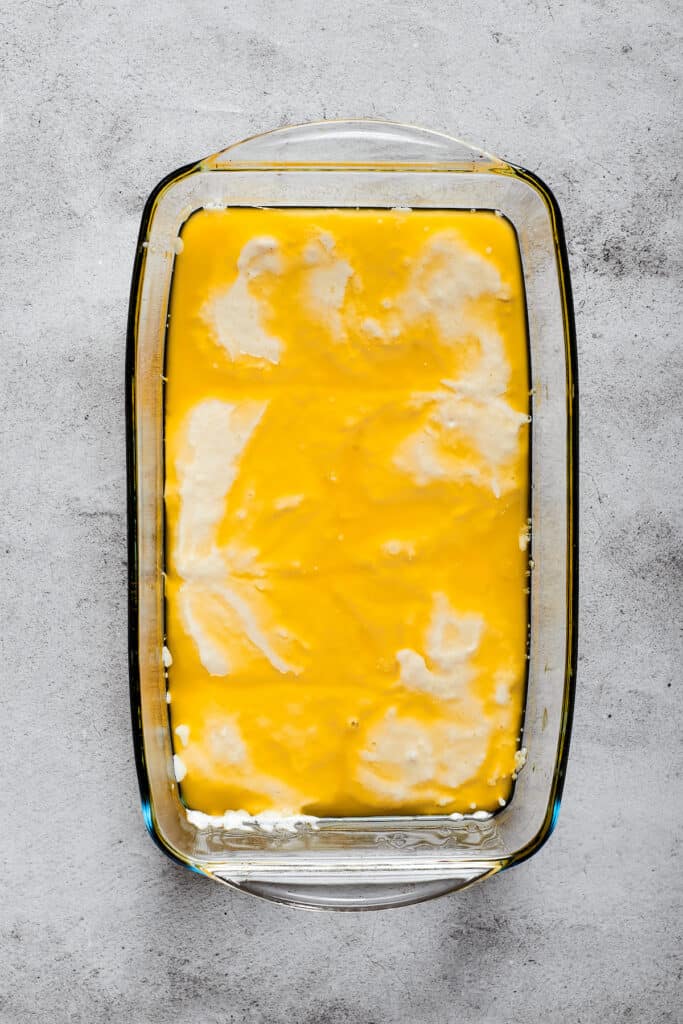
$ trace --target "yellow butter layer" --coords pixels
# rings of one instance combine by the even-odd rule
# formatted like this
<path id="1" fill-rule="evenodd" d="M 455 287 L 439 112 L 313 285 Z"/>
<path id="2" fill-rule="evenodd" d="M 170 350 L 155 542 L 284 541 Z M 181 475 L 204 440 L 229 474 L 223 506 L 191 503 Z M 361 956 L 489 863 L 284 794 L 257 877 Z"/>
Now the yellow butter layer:
<path id="1" fill-rule="evenodd" d="M 213 815 L 235 810 L 336 815 L 494 811 L 508 799 L 519 756 L 527 642 L 528 375 L 523 288 L 515 233 L 507 221 L 490 212 L 232 209 L 199 211 L 185 223 L 173 281 L 167 346 L 165 423 L 168 683 L 178 779 L 186 806 Z"/>

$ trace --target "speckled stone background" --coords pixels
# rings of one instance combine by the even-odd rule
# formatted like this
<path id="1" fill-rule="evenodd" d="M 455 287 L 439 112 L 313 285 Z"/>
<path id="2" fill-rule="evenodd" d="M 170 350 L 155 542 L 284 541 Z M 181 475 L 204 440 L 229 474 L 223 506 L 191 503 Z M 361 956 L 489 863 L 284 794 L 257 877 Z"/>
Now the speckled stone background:
<path id="1" fill-rule="evenodd" d="M 186 2 L 1 0 L 2 212 L 0 563 L 2 576 L 1 731 L 0 1022 L 386 1024 L 679 1022 L 683 1019 L 681 823 L 683 360 L 680 293 L 680 5 L 672 0 L 498 0 L 482 3 L 439 0 Z M 536 171 L 553 187 L 565 215 L 576 304 L 581 392 L 581 628 L 578 701 L 563 811 L 552 841 L 531 861 L 465 893 L 404 910 L 364 915 L 305 914 L 225 890 L 173 865 L 151 844 L 140 815 L 130 735 L 127 682 L 124 413 L 123 368 L 128 289 L 138 222 L 147 193 L 166 172 L 251 133 L 289 122 L 344 115 L 397 118 L 459 134 Z"/>

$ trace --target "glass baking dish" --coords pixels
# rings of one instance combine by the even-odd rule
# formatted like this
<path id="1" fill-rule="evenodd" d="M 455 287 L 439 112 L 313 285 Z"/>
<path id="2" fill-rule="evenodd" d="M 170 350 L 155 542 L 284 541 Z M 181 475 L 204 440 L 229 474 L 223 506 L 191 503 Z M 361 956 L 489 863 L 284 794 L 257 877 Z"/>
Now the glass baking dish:
<path id="1" fill-rule="evenodd" d="M 246 140 L 169 175 L 153 190 L 143 214 L 131 290 L 126 379 L 129 519 L 129 661 L 134 740 L 145 822 L 154 840 L 173 859 L 208 877 L 274 900 L 300 906 L 335 909 L 369 909 L 410 904 L 463 887 L 528 858 L 548 839 L 557 818 L 567 757 L 576 665 L 576 518 L 577 408 L 575 350 L 569 278 L 560 214 L 551 192 L 535 175 L 445 135 L 396 123 L 352 120 L 287 127 Z M 177 241 L 183 223 L 199 208 L 229 206 L 418 208 L 495 210 L 509 219 L 518 236 L 526 294 L 532 399 L 531 444 L 531 556 L 529 664 L 523 738 L 527 759 L 509 804 L 494 815 L 320 819 L 317 828 L 299 826 L 293 831 L 255 824 L 248 829 L 198 828 L 189 823 L 175 782 L 162 650 L 164 645 L 163 378 L 167 315 Z"/>

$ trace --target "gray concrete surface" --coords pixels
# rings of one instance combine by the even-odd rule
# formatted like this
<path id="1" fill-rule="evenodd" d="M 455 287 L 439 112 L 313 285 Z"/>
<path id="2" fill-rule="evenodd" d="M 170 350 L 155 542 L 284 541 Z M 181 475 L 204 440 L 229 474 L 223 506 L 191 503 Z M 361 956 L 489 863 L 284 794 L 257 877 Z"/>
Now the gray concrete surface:
<path id="1" fill-rule="evenodd" d="M 672 0 L 516 0 L 482 3 L 417 0 L 330 3 L 192 0 L 175 3 L 2 0 L 2 276 L 0 380 L 3 437 L 0 481 L 2 857 L 0 884 L 0 1022 L 43 1022 L 382 1024 L 681 1022 L 681 979 L 681 811 L 682 395 L 680 203 L 680 6 Z M 142 826 L 131 746 L 127 692 L 123 377 L 126 306 L 135 238 L 145 196 L 167 171 L 258 130 L 289 122 L 342 115 L 392 116 L 460 134 L 537 171 L 555 190 L 565 215 L 576 300 L 582 396 L 582 533 L 580 683 L 564 807 L 554 839 L 532 861 L 466 893 L 403 911 L 367 915 L 307 915 L 230 892 L 175 867 L 156 850 Z"/>

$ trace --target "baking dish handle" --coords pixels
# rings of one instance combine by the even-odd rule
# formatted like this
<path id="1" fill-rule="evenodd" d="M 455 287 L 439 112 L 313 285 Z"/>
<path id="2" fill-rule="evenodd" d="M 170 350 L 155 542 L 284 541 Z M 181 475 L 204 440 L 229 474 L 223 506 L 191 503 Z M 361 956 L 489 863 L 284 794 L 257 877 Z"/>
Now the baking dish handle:
<path id="1" fill-rule="evenodd" d="M 456 877 L 413 883 L 401 883 L 397 882 L 368 884 L 351 883 L 329 884 L 325 883 L 315 884 L 272 882 L 253 880 L 235 881 L 216 873 L 214 877 L 232 887 L 267 900 L 295 907 L 314 910 L 357 911 L 388 909 L 412 905 L 460 890 L 496 872 L 500 866 L 489 866 L 465 869 Z"/>
<path id="2" fill-rule="evenodd" d="M 201 164 L 203 170 L 235 170 L 277 168 L 303 169 L 314 167 L 322 169 L 395 167 L 464 170 L 488 170 L 505 166 L 504 162 L 487 152 L 446 134 L 396 122 L 364 119 L 314 122 L 284 127 L 245 139 L 203 160 Z"/>

